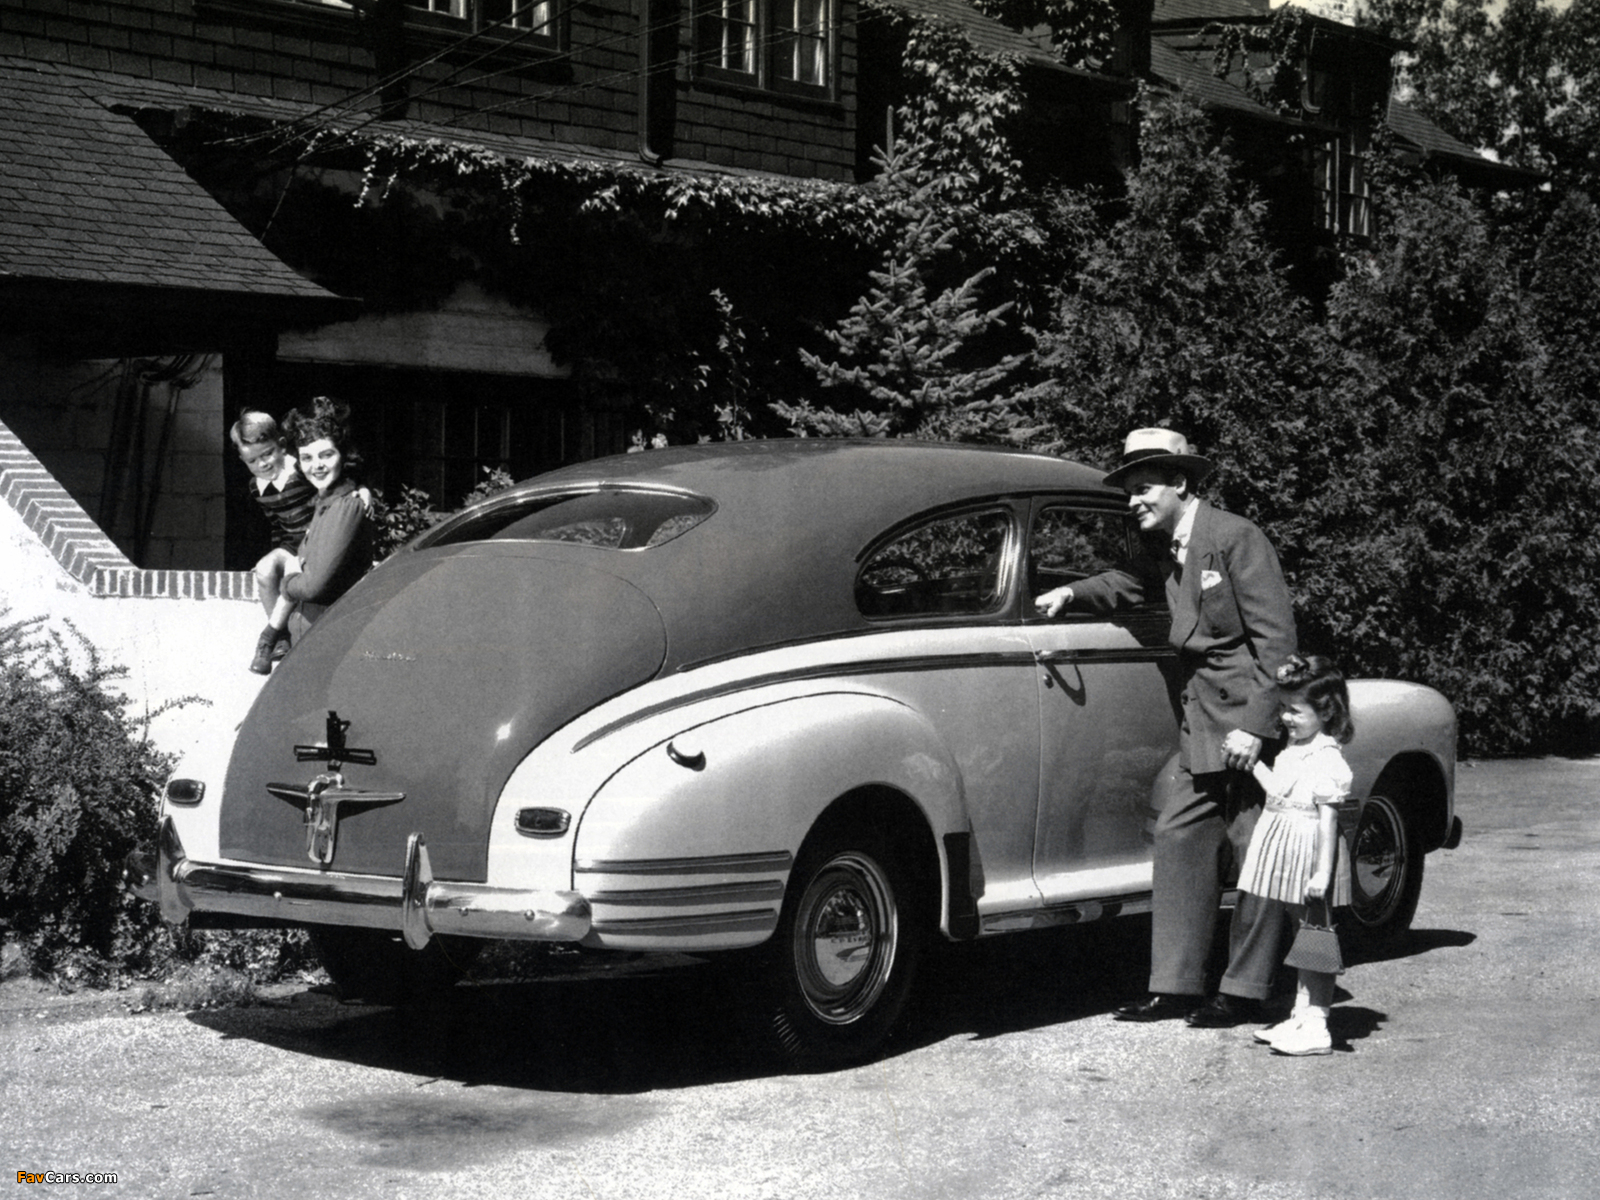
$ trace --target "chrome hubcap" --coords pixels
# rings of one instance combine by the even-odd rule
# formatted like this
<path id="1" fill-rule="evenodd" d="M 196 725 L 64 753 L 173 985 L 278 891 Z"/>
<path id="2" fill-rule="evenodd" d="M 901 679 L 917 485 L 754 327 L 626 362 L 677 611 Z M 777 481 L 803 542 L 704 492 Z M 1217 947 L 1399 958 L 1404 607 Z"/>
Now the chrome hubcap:
<path id="1" fill-rule="evenodd" d="M 871 1009 L 886 985 L 894 963 L 898 942 L 898 926 L 893 890 L 882 868 L 870 856 L 848 851 L 832 858 L 817 872 L 800 901 L 794 926 L 794 955 L 801 994 L 812 1013 L 826 1023 L 842 1025 L 857 1020 Z"/>
<path id="2" fill-rule="evenodd" d="M 1406 841 L 1397 815 L 1387 800 L 1375 796 L 1364 806 L 1354 840 L 1353 861 L 1353 912 L 1363 924 L 1380 924 L 1391 914 L 1399 899 L 1407 865 Z"/>

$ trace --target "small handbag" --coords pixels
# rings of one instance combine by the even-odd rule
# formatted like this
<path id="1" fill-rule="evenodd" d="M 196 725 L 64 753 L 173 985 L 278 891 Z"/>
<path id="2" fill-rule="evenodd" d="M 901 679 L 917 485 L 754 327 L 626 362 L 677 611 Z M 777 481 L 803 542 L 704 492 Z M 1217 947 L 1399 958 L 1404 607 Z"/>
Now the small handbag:
<path id="1" fill-rule="evenodd" d="M 1318 923 L 1313 916 L 1313 905 L 1309 902 L 1293 943 L 1284 961 L 1289 966 L 1309 971 L 1336 975 L 1342 973 L 1344 968 L 1337 932 L 1333 926 L 1331 908 L 1325 899 L 1320 901 L 1322 921 Z"/>

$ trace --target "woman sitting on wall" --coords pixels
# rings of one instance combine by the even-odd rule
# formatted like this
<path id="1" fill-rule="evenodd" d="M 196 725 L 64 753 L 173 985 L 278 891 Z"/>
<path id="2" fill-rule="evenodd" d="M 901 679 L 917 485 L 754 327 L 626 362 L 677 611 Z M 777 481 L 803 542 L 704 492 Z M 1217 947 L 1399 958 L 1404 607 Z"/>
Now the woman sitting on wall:
<path id="1" fill-rule="evenodd" d="M 293 409 L 282 423 L 290 444 L 295 448 L 301 473 L 317 491 L 315 510 L 294 564 L 286 570 L 281 594 L 296 605 L 290 624 L 292 638 L 296 643 L 310 625 L 372 567 L 374 532 L 361 492 L 347 475 L 361 460 L 349 441 L 349 407 L 326 397 L 314 398 L 309 414 Z"/>

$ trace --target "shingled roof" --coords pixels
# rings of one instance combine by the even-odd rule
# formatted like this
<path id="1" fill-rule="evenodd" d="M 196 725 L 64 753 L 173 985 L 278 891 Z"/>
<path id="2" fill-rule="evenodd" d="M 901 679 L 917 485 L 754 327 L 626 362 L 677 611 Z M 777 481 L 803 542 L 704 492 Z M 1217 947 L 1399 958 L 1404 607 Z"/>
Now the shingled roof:
<path id="1" fill-rule="evenodd" d="M 273 300 L 332 301 L 334 295 L 294 271 L 268 251 L 130 119 L 96 101 L 93 74 L 16 58 L 0 57 L 0 282 L 95 283 L 242 295 Z"/>

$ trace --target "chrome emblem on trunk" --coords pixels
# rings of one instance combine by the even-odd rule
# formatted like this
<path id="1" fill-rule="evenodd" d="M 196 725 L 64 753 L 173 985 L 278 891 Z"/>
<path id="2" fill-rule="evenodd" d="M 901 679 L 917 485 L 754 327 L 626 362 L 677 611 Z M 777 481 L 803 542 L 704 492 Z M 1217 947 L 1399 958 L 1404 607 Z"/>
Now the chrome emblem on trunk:
<path id="1" fill-rule="evenodd" d="M 331 865 L 335 854 L 340 808 L 346 806 L 379 806 L 400 802 L 406 797 L 403 792 L 354 789 L 347 786 L 339 767 L 348 762 L 375 765 L 376 757 L 374 751 L 347 747 L 344 735 L 351 722 L 339 718 L 334 710 L 327 713 L 326 742 L 319 745 L 295 745 L 296 761 L 326 761 L 329 770 L 318 774 L 304 785 L 272 782 L 265 785 L 269 793 L 303 809 L 307 858 L 323 866 Z"/>

